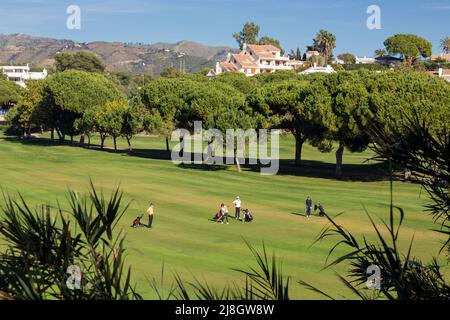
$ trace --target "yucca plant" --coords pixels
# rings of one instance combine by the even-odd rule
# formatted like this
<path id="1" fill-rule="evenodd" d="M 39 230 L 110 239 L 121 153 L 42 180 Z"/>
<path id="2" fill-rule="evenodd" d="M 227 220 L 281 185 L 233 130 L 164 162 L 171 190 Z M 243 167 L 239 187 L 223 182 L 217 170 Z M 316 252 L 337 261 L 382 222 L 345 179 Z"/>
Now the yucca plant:
<path id="1" fill-rule="evenodd" d="M 114 229 L 128 206 L 122 207 L 122 194 L 117 187 L 108 200 L 98 192 L 91 181 L 91 193 L 86 196 L 81 196 L 74 191 L 69 192 L 70 210 L 43 206 L 34 211 L 20 195 L 17 200 L 5 195 L 5 204 L 2 208 L 2 217 L 0 221 L 0 234 L 7 247 L 0 252 L 0 296 L 9 298 L 38 300 L 51 299 L 141 299 L 131 285 L 131 270 L 125 266 L 124 236 L 120 231 L 115 235 Z M 71 286 L 69 270 L 74 267 L 81 272 L 77 286 Z"/>
<path id="2" fill-rule="evenodd" d="M 400 125 L 393 125 L 386 128 L 373 127 L 371 130 L 373 132 L 374 142 L 372 149 L 376 153 L 375 160 L 389 160 L 397 168 L 405 168 L 411 171 L 418 182 L 424 187 L 431 199 L 431 203 L 426 208 L 433 218 L 440 226 L 439 232 L 449 236 L 443 248 L 447 247 L 450 257 L 450 130 L 450 124 L 437 132 L 432 132 L 429 125 L 417 115 L 415 115 L 407 120 L 406 124 Z"/>
<path id="3" fill-rule="evenodd" d="M 337 247 L 342 246 L 346 248 L 349 253 L 339 257 L 327 264 L 325 268 L 330 268 L 338 264 L 349 263 L 346 277 L 338 274 L 339 278 L 350 291 L 359 298 L 366 300 L 380 299 L 399 300 L 450 300 L 450 286 L 446 281 L 436 260 L 426 266 L 419 260 L 413 257 L 412 252 L 413 239 L 406 253 L 402 253 L 398 246 L 399 236 L 404 217 L 404 211 L 391 204 L 389 223 L 383 223 L 389 237 L 384 236 L 380 229 L 368 213 L 368 217 L 377 236 L 377 241 L 371 243 L 365 236 L 360 242 L 347 230 L 336 222 L 334 217 L 326 216 L 330 224 L 319 234 L 318 242 L 330 237 L 338 237 L 339 239 L 329 252 L 329 258 Z M 368 277 L 371 275 L 367 272 L 372 265 L 380 269 L 380 288 L 367 288 Z M 327 297 L 333 299 L 330 295 L 308 283 L 300 280 L 300 284 Z"/>
<path id="4" fill-rule="evenodd" d="M 440 300 L 450 300 L 450 285 L 445 278 L 436 259 L 426 265 L 412 256 L 413 239 L 407 252 L 402 254 L 398 247 L 399 236 L 405 213 L 401 208 L 395 207 L 392 198 L 393 193 L 392 184 L 394 169 L 398 168 L 411 170 L 417 181 L 423 186 L 430 196 L 431 202 L 426 208 L 432 215 L 435 222 L 439 223 L 440 227 L 437 231 L 449 236 L 443 246 L 450 254 L 450 134 L 447 127 L 436 133 L 432 133 L 427 124 L 416 114 L 403 125 L 393 125 L 386 128 L 379 128 L 374 126 L 371 130 L 375 142 L 372 148 L 376 154 L 375 159 L 389 161 L 391 172 L 391 200 L 389 224 L 384 223 L 388 235 L 386 239 L 373 219 L 368 215 L 378 239 L 375 243 L 369 241 L 365 238 L 360 242 L 348 231 L 337 223 L 334 218 L 327 216 L 330 225 L 325 228 L 318 238 L 319 241 L 329 237 L 336 236 L 340 239 L 330 251 L 329 257 L 339 245 L 348 247 L 349 253 L 334 260 L 327 268 L 345 262 L 349 263 L 349 269 L 346 277 L 338 275 L 342 282 L 355 294 L 363 299 Z M 377 266 L 381 272 L 380 290 L 367 290 L 366 284 L 368 277 L 368 266 Z M 302 281 L 300 283 L 309 289 L 322 294 L 329 298 L 333 298 L 319 289 Z"/>

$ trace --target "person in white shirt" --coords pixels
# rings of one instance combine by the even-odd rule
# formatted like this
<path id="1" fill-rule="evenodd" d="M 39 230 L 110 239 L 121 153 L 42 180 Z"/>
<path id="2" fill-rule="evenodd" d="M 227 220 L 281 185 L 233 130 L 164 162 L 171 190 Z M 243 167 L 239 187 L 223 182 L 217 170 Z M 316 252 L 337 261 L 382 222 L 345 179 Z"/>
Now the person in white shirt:
<path id="1" fill-rule="evenodd" d="M 222 203 L 220 209 L 221 215 L 221 219 L 220 217 L 219 222 L 221 222 L 221 224 L 224 224 L 224 220 L 226 219 L 226 224 L 229 224 L 228 219 L 228 209 L 226 205 Z"/>
<path id="2" fill-rule="evenodd" d="M 235 206 L 235 218 L 236 220 L 240 220 L 241 205 L 241 201 L 239 196 L 237 196 L 235 201 L 233 203 Z"/>

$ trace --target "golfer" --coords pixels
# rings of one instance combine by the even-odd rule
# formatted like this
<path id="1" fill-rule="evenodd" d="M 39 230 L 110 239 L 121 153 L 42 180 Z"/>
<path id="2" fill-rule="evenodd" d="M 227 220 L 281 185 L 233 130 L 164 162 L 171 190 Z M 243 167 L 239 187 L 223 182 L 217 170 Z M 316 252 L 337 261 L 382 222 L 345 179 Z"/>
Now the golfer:
<path id="1" fill-rule="evenodd" d="M 148 220 L 148 226 L 146 227 L 151 228 L 152 228 L 153 219 L 154 213 L 154 205 L 152 202 L 147 210 Z"/>
<path id="2" fill-rule="evenodd" d="M 226 205 L 222 203 L 221 206 L 220 210 L 221 214 L 221 219 L 220 217 L 221 224 L 224 224 L 224 220 L 226 219 L 226 224 L 229 224 L 228 219 L 228 209 Z"/>
<path id="3" fill-rule="evenodd" d="M 236 220 L 240 220 L 241 205 L 241 201 L 239 196 L 237 196 L 235 201 L 233 203 L 235 206 L 235 218 Z"/>
<path id="4" fill-rule="evenodd" d="M 306 200 L 306 214 L 307 218 L 310 218 L 311 214 L 312 201 L 309 195 Z"/>

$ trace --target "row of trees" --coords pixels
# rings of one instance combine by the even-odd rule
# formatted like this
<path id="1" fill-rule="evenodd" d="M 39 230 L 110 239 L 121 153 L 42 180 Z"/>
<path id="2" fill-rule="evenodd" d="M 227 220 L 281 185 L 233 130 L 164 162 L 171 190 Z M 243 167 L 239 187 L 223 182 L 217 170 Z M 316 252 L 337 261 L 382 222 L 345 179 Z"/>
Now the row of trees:
<path id="1" fill-rule="evenodd" d="M 7 115 L 10 124 L 19 135 L 27 137 L 35 130 L 51 130 L 51 139 L 55 140 L 55 132 L 61 142 L 68 136 L 73 144 L 74 137 L 80 135 L 80 144 L 84 145 L 87 136 L 89 146 L 91 142 L 91 137 L 94 132 L 100 135 L 102 150 L 107 136 L 113 137 L 114 147 L 117 151 L 117 138 L 121 136 L 126 138 L 130 150 L 132 150 L 131 141 L 133 136 L 143 131 L 148 118 L 146 113 L 136 99 L 127 100 L 123 93 L 119 91 L 113 83 L 100 74 L 73 70 L 68 70 L 53 75 L 44 81 L 32 81 L 28 83 L 28 87 Z"/>
<path id="2" fill-rule="evenodd" d="M 89 146 L 92 134 L 99 134 L 103 148 L 107 137 L 112 137 L 116 150 L 118 137 L 126 138 L 130 151 L 133 136 L 145 131 L 166 136 L 166 146 L 169 151 L 169 137 L 174 129 L 180 128 L 193 130 L 194 121 L 202 121 L 205 129 L 215 128 L 224 131 L 228 129 L 257 129 L 280 128 L 293 134 L 296 140 L 295 163 L 301 165 L 303 144 L 308 142 L 325 152 L 330 152 L 336 144 L 336 174 L 341 175 L 344 149 L 355 152 L 364 151 L 372 141 L 367 126 L 385 126 L 393 122 L 400 122 L 415 111 L 430 121 L 437 134 L 449 121 L 450 87 L 445 81 L 417 73 L 385 72 L 380 74 L 367 72 L 342 72 L 330 75 L 301 76 L 294 72 L 281 72 L 273 74 L 263 74 L 250 78 L 234 73 L 223 74 L 211 81 L 201 75 L 180 75 L 176 77 L 162 78 L 149 82 L 129 98 L 100 72 L 89 72 L 77 70 L 66 70 L 54 74 L 43 81 L 30 82 L 27 89 L 22 92 L 8 115 L 11 124 L 22 136 L 29 136 L 33 130 L 48 130 L 52 132 L 51 138 L 55 140 L 55 132 L 60 141 L 80 135 L 80 144 L 84 144 L 87 137 Z"/>
<path id="3" fill-rule="evenodd" d="M 344 149 L 359 152 L 364 150 L 373 142 L 367 126 L 383 127 L 395 123 L 399 123 L 414 113 L 418 113 L 431 122 L 437 135 L 447 125 L 450 114 L 450 86 L 444 81 L 420 74 L 391 72 L 380 74 L 366 72 L 319 75 L 307 77 L 288 72 L 268 75 L 261 75 L 250 79 L 238 74 L 225 74 L 211 81 L 206 81 L 201 78 L 189 77 L 174 79 L 159 79 L 149 84 L 141 94 L 141 100 L 145 108 L 163 120 L 163 134 L 168 134 L 174 128 L 193 129 L 193 121 L 202 119 L 205 129 L 216 128 L 223 130 L 227 128 L 280 128 L 292 133 L 296 141 L 295 163 L 301 165 L 303 143 L 310 142 L 322 151 L 327 152 L 332 151 L 335 141 L 338 146 L 336 153 L 336 174 L 341 175 Z"/>

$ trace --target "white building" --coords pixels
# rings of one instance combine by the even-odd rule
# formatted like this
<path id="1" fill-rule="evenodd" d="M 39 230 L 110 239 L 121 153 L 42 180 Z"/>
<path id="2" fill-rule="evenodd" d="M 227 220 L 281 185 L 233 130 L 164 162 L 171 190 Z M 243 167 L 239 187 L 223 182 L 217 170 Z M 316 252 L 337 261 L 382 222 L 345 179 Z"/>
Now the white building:
<path id="1" fill-rule="evenodd" d="M 0 66 L 0 70 L 6 75 L 8 81 L 12 81 L 16 83 L 22 87 L 26 87 L 25 80 L 38 80 L 45 79 L 49 73 L 44 68 L 42 72 L 30 72 L 30 68 L 28 64 L 25 66 Z"/>
<path id="2" fill-rule="evenodd" d="M 438 73 L 438 75 L 441 79 L 442 78 L 447 81 L 450 82 L 450 69 L 447 69 L 439 68 Z"/>
<path id="3" fill-rule="evenodd" d="M 303 71 L 298 74 L 300 74 L 305 75 L 317 73 L 324 73 L 329 74 L 336 73 L 336 71 L 331 67 L 333 66 L 328 65 L 325 67 L 318 67 L 317 64 L 314 64 L 314 66 Z"/>
<path id="4" fill-rule="evenodd" d="M 449 82 L 450 82 L 450 69 L 439 68 L 438 71 L 434 71 L 428 72 L 432 76 L 441 78 Z"/>
<path id="5" fill-rule="evenodd" d="M 225 72 L 239 72 L 244 74 L 247 76 L 253 76 L 262 73 L 272 73 L 278 71 L 294 70 L 304 64 L 304 61 L 292 60 L 288 57 L 282 55 L 280 49 L 272 45 L 244 45 L 243 50 L 238 54 L 233 54 L 229 53 L 226 60 L 222 62 L 217 62 L 215 69 L 211 69 L 207 76 L 211 78 Z"/>
<path id="6" fill-rule="evenodd" d="M 375 58 L 371 58 L 364 56 L 365 57 L 360 57 L 356 56 L 355 59 L 356 57 L 356 64 L 372 64 L 376 63 L 376 59 Z"/>
<path id="7" fill-rule="evenodd" d="M 321 55 L 319 51 L 310 51 L 312 50 L 305 52 L 305 56 L 306 60 L 308 60 L 312 58 L 312 57 L 316 57 L 321 56 Z"/>

